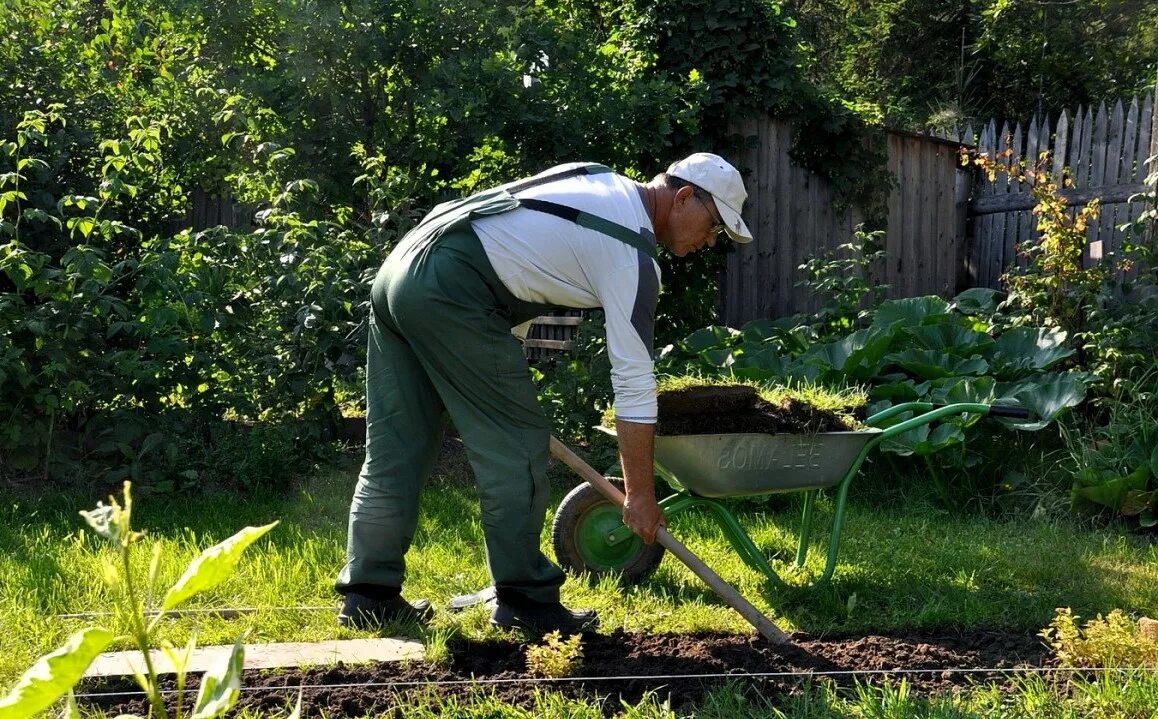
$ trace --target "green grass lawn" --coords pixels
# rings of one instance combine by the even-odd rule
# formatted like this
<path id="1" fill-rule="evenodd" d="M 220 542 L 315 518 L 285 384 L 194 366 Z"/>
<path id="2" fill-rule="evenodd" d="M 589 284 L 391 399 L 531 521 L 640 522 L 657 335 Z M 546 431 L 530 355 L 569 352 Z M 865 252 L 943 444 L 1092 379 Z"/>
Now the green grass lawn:
<path id="1" fill-rule="evenodd" d="M 1085 618 L 1117 608 L 1139 615 L 1158 616 L 1158 544 L 1111 529 L 1091 530 L 1066 521 L 997 520 L 946 512 L 925 503 L 898 506 L 863 500 L 854 484 L 839 563 L 832 584 L 818 591 L 770 591 L 760 576 L 742 564 L 712 524 L 702 517 L 685 514 L 672 523 L 671 531 L 782 628 L 812 634 L 877 632 L 920 627 L 997 627 L 1035 632 L 1050 623 L 1055 607 L 1068 606 Z M 253 607 L 259 610 L 230 621 L 206 614 L 184 616 L 165 623 L 165 637 L 181 643 L 194 631 L 200 644 L 230 643 L 245 629 L 251 641 L 299 641 L 366 636 L 337 627 L 332 582 L 344 559 L 346 512 L 358 465 L 351 460 L 285 490 L 261 496 L 136 497 L 133 522 L 164 549 L 157 593 L 163 592 L 199 551 L 244 527 L 281 520 L 281 524 L 245 554 L 238 574 L 189 607 Z M 102 565 L 114 555 L 86 529 L 76 511 L 94 506 L 98 497 L 47 497 L 34 502 L 0 495 L 0 682 L 5 690 L 34 659 L 89 622 L 58 617 L 63 614 L 112 611 L 114 599 L 101 581 Z M 564 602 L 599 609 L 603 630 L 686 632 L 702 630 L 748 632 L 751 628 L 676 560 L 668 556 L 651 582 L 625 590 L 609 580 L 593 585 L 572 579 L 564 586 Z M 432 479 L 425 496 L 422 524 L 409 560 L 408 597 L 428 597 L 437 604 L 487 584 L 474 488 L 463 477 L 445 474 Z M 790 557 L 800 506 L 795 499 L 745 500 L 738 505 L 739 518 L 761 548 Z M 865 707 L 873 701 L 901 702 L 902 714 L 885 711 L 880 716 L 917 716 L 902 708 L 918 700 L 870 691 L 871 697 L 838 698 L 820 687 L 808 696 L 832 712 L 800 715 L 843 716 L 841 705 Z M 483 609 L 437 619 L 444 627 L 475 636 L 489 633 Z M 808 571 L 820 573 L 827 539 L 823 520 L 815 533 Z M 1158 683 L 1145 673 L 1130 686 L 1147 698 L 1141 706 L 1158 706 Z M 969 701 L 981 702 L 960 716 L 1004 716 L 986 713 L 984 692 L 980 689 Z M 143 577 L 150 560 L 148 549 L 137 552 L 136 561 Z M 100 620 L 115 630 L 124 628 L 114 615 Z M 1040 692 L 1028 684 L 1022 700 L 1029 701 Z M 705 707 L 703 716 L 733 715 Z M 771 709 L 748 716 L 779 716 Z"/>

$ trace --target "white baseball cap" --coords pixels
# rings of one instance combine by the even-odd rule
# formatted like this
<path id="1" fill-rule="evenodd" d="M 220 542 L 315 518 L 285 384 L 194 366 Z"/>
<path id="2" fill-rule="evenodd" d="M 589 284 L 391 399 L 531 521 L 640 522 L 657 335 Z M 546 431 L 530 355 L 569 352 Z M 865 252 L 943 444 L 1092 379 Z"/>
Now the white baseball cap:
<path id="1" fill-rule="evenodd" d="M 696 153 L 672 164 L 667 170 L 667 174 L 687 181 L 708 192 L 712 197 L 728 235 L 734 242 L 749 243 L 754 238 L 741 217 L 741 211 L 747 195 L 741 176 L 738 170 L 721 157 L 711 153 Z"/>

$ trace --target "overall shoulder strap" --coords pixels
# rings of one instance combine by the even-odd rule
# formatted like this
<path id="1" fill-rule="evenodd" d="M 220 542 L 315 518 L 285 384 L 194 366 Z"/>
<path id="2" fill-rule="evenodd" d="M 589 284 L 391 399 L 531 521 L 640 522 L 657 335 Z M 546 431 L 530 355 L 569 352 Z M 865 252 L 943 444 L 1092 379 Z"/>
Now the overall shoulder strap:
<path id="1" fill-rule="evenodd" d="M 577 176 L 603 174 L 613 172 L 609 167 L 592 163 L 571 168 L 550 174 L 531 178 L 503 186 L 505 190 L 513 194 L 523 190 Z"/>
<path id="2" fill-rule="evenodd" d="M 536 211 L 553 215 L 572 222 L 582 227 L 602 233 L 642 251 L 653 259 L 657 259 L 657 251 L 655 245 L 644 237 L 640 232 L 631 230 L 626 227 L 597 216 L 566 205 L 539 199 L 523 198 L 518 200 L 521 206 Z"/>
<path id="3" fill-rule="evenodd" d="M 516 198 L 522 207 L 556 216 L 574 223 L 582 227 L 596 231 L 611 237 L 643 252 L 653 259 L 657 259 L 657 251 L 655 245 L 640 233 L 596 215 L 562 204 L 540 199 L 528 198 Z M 512 194 L 534 187 L 581 175 L 592 175 L 612 172 L 606 166 L 595 164 L 581 166 L 506 186 L 506 190 Z"/>

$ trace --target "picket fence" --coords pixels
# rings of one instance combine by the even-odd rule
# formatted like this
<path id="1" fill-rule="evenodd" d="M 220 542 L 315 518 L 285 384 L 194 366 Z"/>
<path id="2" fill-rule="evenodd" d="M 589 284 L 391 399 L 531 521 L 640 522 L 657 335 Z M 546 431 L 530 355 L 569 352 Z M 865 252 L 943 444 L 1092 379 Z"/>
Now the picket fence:
<path id="1" fill-rule="evenodd" d="M 1023 160 L 1051 174 L 1071 207 L 1083 205 L 1095 198 L 1100 198 L 1100 217 L 1088 227 L 1085 259 L 1088 264 L 1120 251 L 1126 235 L 1119 227 L 1135 221 L 1144 209 L 1141 202 L 1129 200 L 1145 189 L 1144 180 L 1150 170 L 1145 160 L 1158 152 L 1158 114 L 1153 95 L 1149 94 L 1125 104 L 1118 100 L 1112 107 L 1080 108 L 1071 114 L 1063 110 L 1056 119 L 1035 117 L 1024 125 L 990 122 L 975 133 L 971 126 L 961 132 L 949 131 L 941 137 L 972 146 L 994 158 L 1004 158 L 1004 164 Z M 964 267 L 971 285 L 997 288 L 1004 269 L 1014 263 L 1025 263 L 1017 254 L 1017 246 L 1035 234 L 1035 222 L 1031 211 L 1034 201 L 1025 183 L 1010 181 L 1008 175 L 1000 172 L 993 181 L 982 175 L 977 178 L 970 213 L 973 219 L 973 232 Z"/>

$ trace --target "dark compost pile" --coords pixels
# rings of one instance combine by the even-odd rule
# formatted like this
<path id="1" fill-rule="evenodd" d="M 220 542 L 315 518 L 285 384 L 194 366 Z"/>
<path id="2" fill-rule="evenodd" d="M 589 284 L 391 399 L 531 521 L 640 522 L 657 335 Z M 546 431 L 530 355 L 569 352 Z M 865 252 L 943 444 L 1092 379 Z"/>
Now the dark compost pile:
<path id="1" fill-rule="evenodd" d="M 754 387 L 743 385 L 703 385 L 659 392 L 658 398 L 658 419 L 656 431 L 659 435 L 717 434 L 736 433 L 788 433 L 805 434 L 856 430 L 855 422 L 846 416 L 834 411 L 821 409 L 795 399 L 785 399 L 781 404 L 774 404 L 760 397 Z"/>

